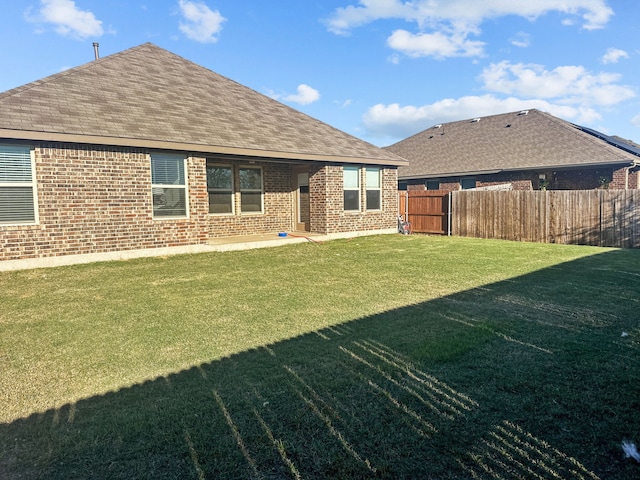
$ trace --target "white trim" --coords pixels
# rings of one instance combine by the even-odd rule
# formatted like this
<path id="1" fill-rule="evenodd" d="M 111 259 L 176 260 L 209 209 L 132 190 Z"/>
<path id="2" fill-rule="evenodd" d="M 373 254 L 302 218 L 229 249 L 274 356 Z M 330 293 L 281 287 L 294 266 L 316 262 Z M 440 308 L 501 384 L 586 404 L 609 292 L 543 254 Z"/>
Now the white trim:
<path id="1" fill-rule="evenodd" d="M 342 165 L 343 181 L 343 212 L 346 214 L 360 213 L 362 210 L 362 177 L 362 168 L 358 166 L 350 166 Z M 358 205 L 356 209 L 346 209 L 344 203 L 345 205 L 344 193 L 348 191 L 352 192 L 357 190 L 358 194 Z M 357 173 L 357 187 L 350 188 L 346 188 L 345 181 L 345 170 L 353 171 L 354 169 Z"/>
<path id="2" fill-rule="evenodd" d="M 12 144 L 4 143 L 0 145 L 0 149 L 3 145 L 17 147 L 21 147 L 28 149 L 30 158 L 30 172 L 31 182 L 0 182 L 0 188 L 5 187 L 31 188 L 32 192 L 33 210 L 34 221 L 18 221 L 14 223 L 4 223 L 0 222 L 0 228 L 5 227 L 28 226 L 39 225 L 39 212 L 37 180 L 36 175 L 35 150 L 33 146 L 25 144 Z"/>
<path id="3" fill-rule="evenodd" d="M 377 167 L 366 167 L 364 176 L 365 180 L 364 191 L 365 189 L 365 210 L 368 211 L 378 212 L 383 210 L 383 168 Z M 369 191 L 378 191 L 379 195 L 379 208 L 369 208 L 367 200 L 368 200 L 367 195 Z M 371 170 L 377 170 L 378 174 L 378 186 L 370 188 L 367 183 L 367 174 Z"/>
<path id="4" fill-rule="evenodd" d="M 184 184 L 157 184 L 153 183 L 153 158 L 154 152 L 148 152 L 151 181 L 151 195 L 152 217 L 153 221 L 180 220 L 190 219 L 190 210 L 189 205 L 190 201 L 189 192 L 188 157 L 183 154 L 167 154 L 163 152 L 156 152 L 154 153 L 166 156 L 172 156 L 178 158 L 182 158 L 183 164 Z M 165 216 L 156 216 L 153 201 L 153 191 L 155 188 L 170 189 L 183 189 L 185 197 L 185 215 Z"/>
<path id="5" fill-rule="evenodd" d="M 264 194 L 264 170 L 262 166 L 256 165 L 238 165 L 238 176 L 239 182 L 238 187 L 238 191 L 240 195 L 240 215 L 250 216 L 251 215 L 262 215 L 265 213 Z M 242 189 L 242 181 L 240 177 L 240 171 L 244 169 L 245 170 L 253 169 L 251 170 L 259 170 L 260 174 L 260 190 L 256 189 Z M 260 211 L 244 211 L 242 203 L 242 192 L 251 193 L 260 193 Z"/>
<path id="6" fill-rule="evenodd" d="M 231 173 L 231 186 L 229 191 L 231 203 L 231 212 L 208 212 L 208 215 L 217 217 L 222 216 L 231 216 L 235 215 L 236 208 L 235 187 L 235 169 L 233 164 L 225 164 L 221 163 L 209 162 L 210 158 L 207 158 L 205 169 L 206 182 L 207 190 L 207 194 L 211 193 L 208 186 L 208 178 L 207 171 L 210 167 L 213 168 L 226 168 L 230 169 Z M 215 190 L 221 190 L 228 191 L 225 189 L 213 189 L 215 194 Z M 207 197 L 207 204 L 210 209 L 209 200 Z"/>

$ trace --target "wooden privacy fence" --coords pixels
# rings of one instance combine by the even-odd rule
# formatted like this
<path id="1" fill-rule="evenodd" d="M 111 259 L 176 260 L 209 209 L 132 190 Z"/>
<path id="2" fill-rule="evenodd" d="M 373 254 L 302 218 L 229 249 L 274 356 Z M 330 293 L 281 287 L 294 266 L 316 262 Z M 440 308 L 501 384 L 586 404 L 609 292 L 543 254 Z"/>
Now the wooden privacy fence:
<path id="1" fill-rule="evenodd" d="M 400 213 L 405 219 L 411 223 L 413 232 L 419 233 L 446 234 L 449 232 L 448 218 L 449 206 L 449 193 L 444 191 L 434 191 L 400 191 L 399 199 Z"/>
<path id="2" fill-rule="evenodd" d="M 451 194 L 451 234 L 460 236 L 503 239 L 521 241 L 618 247 L 623 248 L 640 248 L 640 190 L 584 190 L 580 191 L 456 191 Z M 409 200 L 409 218 L 411 218 L 411 202 Z"/>

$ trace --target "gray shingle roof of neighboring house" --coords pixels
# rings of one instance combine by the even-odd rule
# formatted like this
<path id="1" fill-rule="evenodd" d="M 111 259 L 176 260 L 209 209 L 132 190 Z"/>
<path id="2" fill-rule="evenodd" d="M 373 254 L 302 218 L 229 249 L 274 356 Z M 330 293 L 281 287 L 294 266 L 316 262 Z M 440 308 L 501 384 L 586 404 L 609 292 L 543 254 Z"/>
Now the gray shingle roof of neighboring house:
<path id="1" fill-rule="evenodd" d="M 460 121 L 434 126 L 384 149 L 409 159 L 409 166 L 399 167 L 399 179 L 489 174 L 505 171 L 577 168 L 610 164 L 633 164 L 640 161 L 640 157 L 631 151 L 597 136 L 591 131 L 537 110 L 532 110 L 508 113 Z"/>
<path id="2" fill-rule="evenodd" d="M 211 153 L 233 154 L 276 158 L 398 165 L 406 164 L 404 159 L 350 135 L 150 43 L 99 59 L 5 92 L 0 93 L 0 138 L 75 142 L 150 148 L 162 148 Z"/>

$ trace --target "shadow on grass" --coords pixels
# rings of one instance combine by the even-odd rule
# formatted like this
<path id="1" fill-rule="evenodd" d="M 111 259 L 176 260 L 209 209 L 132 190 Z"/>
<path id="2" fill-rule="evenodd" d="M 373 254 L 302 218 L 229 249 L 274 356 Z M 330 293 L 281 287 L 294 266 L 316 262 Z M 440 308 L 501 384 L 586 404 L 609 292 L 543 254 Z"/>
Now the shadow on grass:
<path id="1" fill-rule="evenodd" d="M 226 479 L 267 478 L 500 478 L 627 479 L 640 475 L 640 466 L 623 457 L 620 442 L 625 439 L 640 440 L 640 252 L 616 251 L 563 264 L 510 280 L 346 323 L 217 361 L 0 426 L 0 478 L 222 478 Z"/>

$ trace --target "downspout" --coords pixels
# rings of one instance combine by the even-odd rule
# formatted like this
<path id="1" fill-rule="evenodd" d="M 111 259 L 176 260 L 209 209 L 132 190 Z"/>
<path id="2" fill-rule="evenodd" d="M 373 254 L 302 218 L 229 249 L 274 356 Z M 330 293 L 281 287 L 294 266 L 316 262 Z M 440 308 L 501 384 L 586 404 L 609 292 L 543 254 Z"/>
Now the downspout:
<path id="1" fill-rule="evenodd" d="M 634 161 L 632 165 L 626 169 L 625 188 L 626 189 L 628 189 L 629 175 L 632 169 L 636 169 L 640 167 L 640 165 L 638 161 Z M 636 173 L 636 189 L 640 189 L 640 174 Z"/>
<path id="2" fill-rule="evenodd" d="M 629 166 L 624 168 L 625 175 L 624 182 L 624 189 L 627 190 L 629 189 L 629 175 L 631 170 L 635 168 L 638 168 L 640 165 L 637 160 L 636 162 L 635 159 Z M 637 188 L 640 188 L 640 185 L 637 185 Z"/>
<path id="3" fill-rule="evenodd" d="M 629 172 L 632 167 L 627 167 L 623 170 L 625 171 L 624 186 L 624 190 L 628 190 L 629 186 Z"/>

